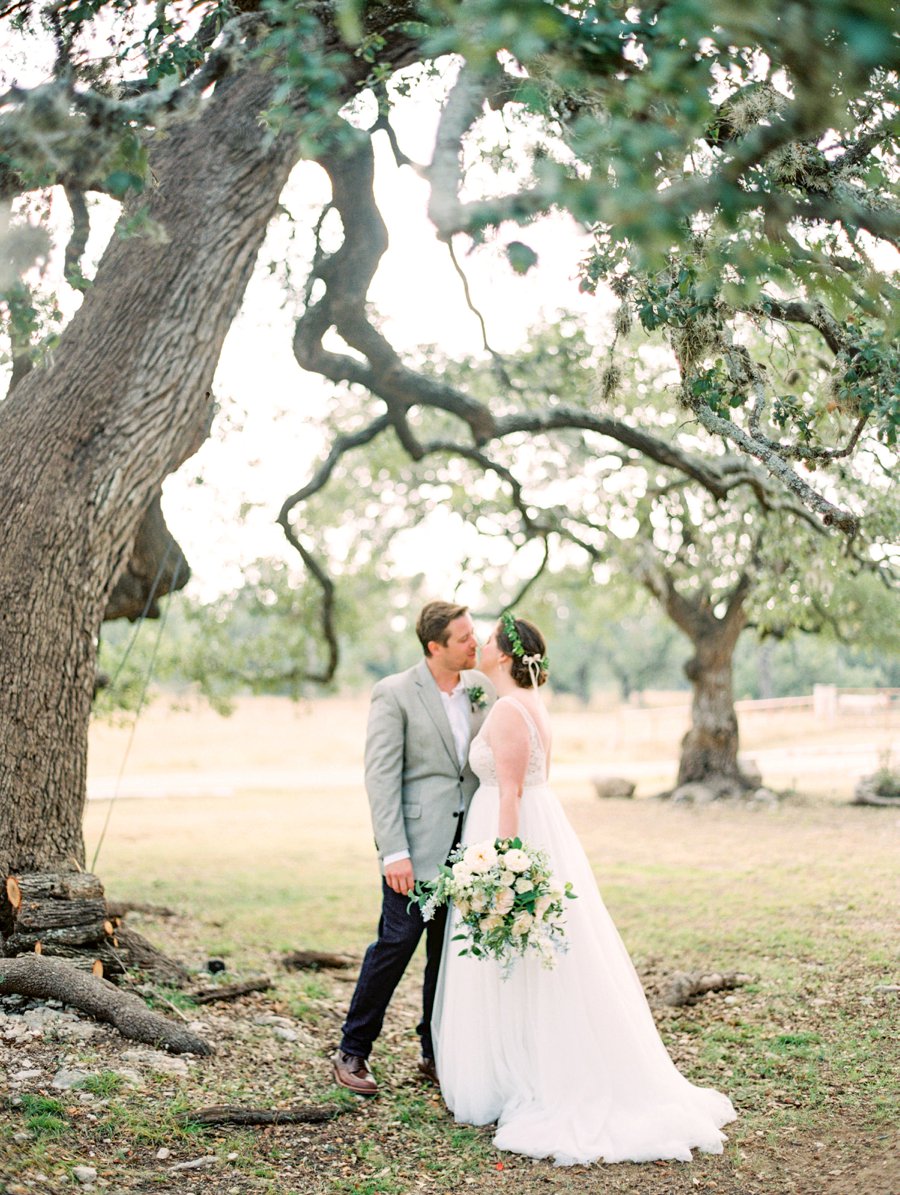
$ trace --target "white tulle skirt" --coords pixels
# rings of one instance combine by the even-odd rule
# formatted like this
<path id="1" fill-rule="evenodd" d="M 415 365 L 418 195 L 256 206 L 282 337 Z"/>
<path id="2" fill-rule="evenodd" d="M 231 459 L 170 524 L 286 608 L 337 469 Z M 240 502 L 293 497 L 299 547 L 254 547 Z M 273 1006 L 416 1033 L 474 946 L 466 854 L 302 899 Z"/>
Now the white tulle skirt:
<path id="1" fill-rule="evenodd" d="M 518 960 L 506 979 L 497 963 L 459 956 L 452 912 L 448 924 L 433 1023 L 437 1065 L 444 1100 L 458 1122 L 480 1125 L 496 1122 L 495 1147 L 537 1158 L 553 1158 L 557 1164 L 690 1159 L 692 1148 L 719 1154 L 726 1139 L 720 1128 L 737 1115 L 728 1097 L 714 1090 L 693 1086 L 676 1069 L 660 1039 L 636 972 L 599 894 L 588 860 L 552 789 L 543 785 L 525 789 L 521 802 L 519 834 L 525 842 L 548 852 L 558 882 L 571 881 L 579 899 L 566 903 L 568 949 L 549 971 L 532 959 Z M 475 795 L 464 828 L 465 843 L 495 838 L 499 811 L 499 790 L 482 786 Z"/>

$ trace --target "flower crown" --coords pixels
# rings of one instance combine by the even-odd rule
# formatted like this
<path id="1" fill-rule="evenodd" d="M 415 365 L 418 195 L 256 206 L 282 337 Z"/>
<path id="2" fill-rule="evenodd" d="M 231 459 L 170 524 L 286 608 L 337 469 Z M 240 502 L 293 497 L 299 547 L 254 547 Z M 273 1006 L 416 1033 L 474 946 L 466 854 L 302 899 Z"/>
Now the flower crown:
<path id="1" fill-rule="evenodd" d="M 504 611 L 501 617 L 501 621 L 504 633 L 510 644 L 512 655 L 521 659 L 528 668 L 530 674 L 533 667 L 537 671 L 547 671 L 549 664 L 548 658 L 537 653 L 527 654 L 516 625 L 517 621 L 514 615 L 509 611 Z"/>

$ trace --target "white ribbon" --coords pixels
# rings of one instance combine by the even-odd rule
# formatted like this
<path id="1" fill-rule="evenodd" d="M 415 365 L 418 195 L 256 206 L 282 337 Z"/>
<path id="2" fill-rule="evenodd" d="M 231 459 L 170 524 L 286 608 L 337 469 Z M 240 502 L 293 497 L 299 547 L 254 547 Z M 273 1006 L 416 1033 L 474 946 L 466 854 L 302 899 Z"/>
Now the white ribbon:
<path id="1" fill-rule="evenodd" d="M 530 655 L 522 655 L 522 660 L 527 666 L 533 688 L 537 689 L 540 677 L 542 656 L 535 654 Z"/>

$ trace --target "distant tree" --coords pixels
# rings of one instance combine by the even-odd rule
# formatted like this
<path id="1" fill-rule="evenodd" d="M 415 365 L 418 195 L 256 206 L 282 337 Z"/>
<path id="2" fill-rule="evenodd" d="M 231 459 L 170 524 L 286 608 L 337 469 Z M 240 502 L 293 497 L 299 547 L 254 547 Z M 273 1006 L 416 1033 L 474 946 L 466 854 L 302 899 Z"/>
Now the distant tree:
<path id="1" fill-rule="evenodd" d="M 693 691 L 691 728 L 683 741 L 676 787 L 701 781 L 724 795 L 746 787 L 738 761 L 739 738 L 733 691 L 733 656 L 742 631 L 751 623 L 762 633 L 785 635 L 796 629 L 833 631 L 852 636 L 860 604 L 853 597 L 854 575 L 876 566 L 855 547 L 829 537 L 801 503 L 770 488 L 763 477 L 693 423 L 683 424 L 669 412 L 667 390 L 676 371 L 663 346 L 634 346 L 601 415 L 596 412 L 607 358 L 590 344 L 574 317 L 557 325 L 533 330 L 528 345 L 503 363 L 453 362 L 432 356 L 429 367 L 444 388 L 464 376 L 471 411 L 483 395 L 496 395 L 498 367 L 503 369 L 504 413 L 496 417 L 528 432 L 497 437 L 490 450 L 467 447 L 453 440 L 453 416 L 433 410 L 416 417 L 415 437 L 427 449 L 412 461 L 401 440 L 379 435 L 355 450 L 334 453 L 312 484 L 305 506 L 295 511 L 293 528 L 309 540 L 323 517 L 316 500 L 336 485 L 342 501 L 364 493 L 368 524 L 380 522 L 382 539 L 420 522 L 434 506 L 451 507 L 481 538 L 481 546 L 468 548 L 468 567 L 483 572 L 488 593 L 502 594 L 498 604 L 523 606 L 531 583 L 525 565 L 514 563 L 515 549 L 538 556 L 537 586 L 566 584 L 551 571 L 581 560 L 583 587 L 616 576 L 618 586 L 637 586 L 652 597 L 693 648 L 684 669 Z M 595 601 L 589 594 L 573 599 L 583 659 L 571 682 L 584 695 L 591 665 L 604 657 L 628 690 L 635 652 L 622 641 L 629 630 L 627 619 L 609 617 L 609 599 L 601 592 Z M 869 508 L 889 511 L 890 487 L 873 465 Z M 345 398 L 328 417 L 330 426 L 359 419 L 358 404 Z M 628 447 L 606 430 L 605 419 L 635 431 Z M 742 479 L 740 484 L 716 494 L 714 477 Z M 645 452 L 639 428 L 656 425 L 651 448 Z M 878 568 L 878 582 L 888 601 L 890 574 Z M 778 352 L 769 345 L 770 368 L 778 368 Z M 856 496 L 850 478 L 842 491 L 852 501 Z M 351 445 L 350 433 L 335 443 Z"/>

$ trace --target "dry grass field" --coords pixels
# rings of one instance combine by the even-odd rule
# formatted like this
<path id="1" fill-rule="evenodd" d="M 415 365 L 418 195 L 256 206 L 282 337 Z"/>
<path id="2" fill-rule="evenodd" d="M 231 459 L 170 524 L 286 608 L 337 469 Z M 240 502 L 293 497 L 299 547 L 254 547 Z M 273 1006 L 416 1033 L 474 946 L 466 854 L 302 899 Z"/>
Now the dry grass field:
<path id="1" fill-rule="evenodd" d="M 897 812 L 849 805 L 854 781 L 899 745 L 897 714 L 859 714 L 826 724 L 801 711 L 743 715 L 744 751 L 761 764 L 766 784 L 791 791 L 777 806 L 672 807 L 651 797 L 670 783 L 685 709 L 555 710 L 556 785 L 592 861 L 603 895 L 642 976 L 665 1043 L 685 1074 L 728 1091 L 740 1112 L 723 1156 L 682 1163 L 560 1169 L 494 1151 L 490 1131 L 454 1126 L 434 1093 L 415 1078 L 416 974 L 403 983 L 373 1060 L 384 1092 L 368 1103 L 334 1089 L 327 1064 L 352 987 L 352 972 L 288 973 L 278 963 L 283 952 L 304 947 L 362 954 L 377 917 L 377 882 L 361 774 L 366 702 L 335 699 L 301 705 L 265 698 L 242 701 L 230 720 L 202 709 L 173 713 L 160 703 L 144 713 L 117 781 L 131 733 L 127 727 L 93 727 L 86 843 L 111 897 L 170 905 L 177 918 L 136 920 L 140 930 L 202 975 L 208 957 L 225 959 L 224 981 L 266 972 L 274 988 L 231 1005 L 195 1007 L 181 993 L 158 991 L 152 996 L 163 1011 L 197 1021 L 218 1050 L 212 1060 L 191 1060 L 177 1076 L 137 1060 L 112 1029 L 75 1041 L 46 1033 L 0 1058 L 13 1080 L 11 1114 L 0 1128 L 0 1172 L 11 1194 L 73 1190 L 72 1170 L 83 1163 L 96 1169 L 95 1189 L 126 1192 L 414 1195 L 442 1192 L 624 1192 L 659 1195 L 704 1191 L 725 1195 L 896 1195 L 900 1188 L 896 1149 L 896 842 Z M 327 1124 L 258 1130 L 197 1130 L 178 1117 L 190 1109 L 217 1103 L 327 1105 L 341 1114 Z M 665 979 L 673 970 L 745 970 L 753 982 L 678 1010 L 661 1002 Z M 600 773 L 630 776 L 638 782 L 638 800 L 598 801 L 589 780 Z M 51 1080 L 62 1065 L 86 1071 L 81 1087 L 60 1093 Z"/>

